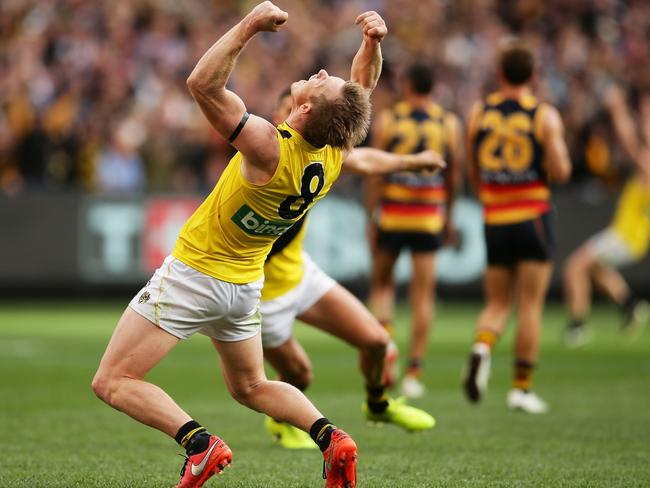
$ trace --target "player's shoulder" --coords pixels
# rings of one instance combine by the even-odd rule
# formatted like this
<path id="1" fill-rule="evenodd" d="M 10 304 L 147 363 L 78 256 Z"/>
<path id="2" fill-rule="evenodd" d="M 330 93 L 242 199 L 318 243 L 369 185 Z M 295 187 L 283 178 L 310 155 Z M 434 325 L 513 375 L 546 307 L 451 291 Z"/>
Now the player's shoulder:
<path id="1" fill-rule="evenodd" d="M 562 135 L 563 129 L 563 125 L 561 116 L 559 110 L 549 103 L 545 102 L 541 102 L 537 105 L 534 117 L 534 134 L 540 143 L 545 144 L 548 140 L 549 134 L 555 134 L 551 137 L 557 137 Z"/>
<path id="2" fill-rule="evenodd" d="M 399 101 L 394 104 L 391 110 L 395 116 L 400 117 L 408 117 L 411 113 L 413 111 L 413 107 L 409 103 L 405 101 Z"/>
<path id="3" fill-rule="evenodd" d="M 276 129 L 278 134 L 278 138 L 282 141 L 283 140 L 291 140 L 296 132 L 296 131 L 291 128 L 286 122 L 283 122 L 276 127 Z"/>
<path id="4" fill-rule="evenodd" d="M 530 111 L 536 109 L 540 106 L 540 101 L 534 95 L 530 94 L 526 94 L 521 97 L 518 102 L 521 107 L 525 110 Z"/>
<path id="5" fill-rule="evenodd" d="M 467 126 L 469 135 L 472 136 L 476 134 L 479 126 L 479 120 L 486 108 L 486 100 L 476 100 L 471 106 L 469 111 L 466 115 Z"/>
<path id="6" fill-rule="evenodd" d="M 433 119 L 442 119 L 446 117 L 447 111 L 443 106 L 439 104 L 432 100 L 426 106 L 426 111 L 429 117 Z"/>
<path id="7" fill-rule="evenodd" d="M 445 110 L 441 118 L 444 126 L 447 132 L 449 137 L 456 137 L 462 129 L 462 120 L 460 116 L 453 112 Z"/>
<path id="8" fill-rule="evenodd" d="M 277 136 L 280 143 L 284 147 L 286 154 L 303 153 L 301 152 L 310 153 L 318 152 L 323 149 L 314 146 L 305 139 L 302 134 L 287 123 L 283 122 L 277 126 Z"/>
<path id="9" fill-rule="evenodd" d="M 491 93 L 487 95 L 482 103 L 487 106 L 491 106 L 492 107 L 500 105 L 506 100 L 502 93 L 498 91 Z"/>
<path id="10" fill-rule="evenodd" d="M 547 102 L 543 101 L 538 103 L 537 108 L 536 106 L 537 111 L 536 115 L 539 120 L 539 123 L 545 126 L 553 126 L 562 123 L 561 115 L 558 109 L 554 106 Z"/>

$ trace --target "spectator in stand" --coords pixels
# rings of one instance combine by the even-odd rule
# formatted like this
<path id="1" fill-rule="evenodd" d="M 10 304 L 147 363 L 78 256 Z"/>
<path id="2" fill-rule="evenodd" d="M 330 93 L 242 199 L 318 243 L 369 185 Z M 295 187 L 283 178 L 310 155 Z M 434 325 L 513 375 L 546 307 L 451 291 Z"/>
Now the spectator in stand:
<path id="1" fill-rule="evenodd" d="M 211 131 L 192 102 L 183 83 L 195 62 L 216 34 L 222 33 L 241 12 L 240 2 L 208 2 L 189 0 L 174 4 L 160 0 L 81 2 L 77 0 L 3 0 L 0 4 L 0 193 L 32 188 L 95 190 L 92 177 L 99 162 L 99 151 L 115 137 L 110 128 L 117 127 L 124 114 L 137 114 L 145 129 L 146 142 L 137 149 L 145 169 L 145 189 L 160 191 L 199 191 L 211 188 L 230 153 L 212 141 Z M 627 93 L 635 93 L 650 85 L 650 73 L 645 67 L 650 51 L 646 36 L 650 23 L 650 3 L 642 0 L 595 2 L 586 0 L 533 2 L 515 0 L 493 1 L 421 2 L 417 0 L 285 1 L 294 21 L 283 34 L 254 40 L 256 57 L 245 51 L 239 61 L 240 71 L 232 78 L 232 86 L 247 99 L 253 111 L 270 117 L 275 97 L 266 96 L 269 92 L 279 94 L 289 82 L 312 72 L 314 67 L 323 65 L 333 74 L 343 75 L 354 53 L 358 34 L 347 20 L 355 12 L 370 8 L 380 11 L 393 31 L 385 46 L 385 72 L 418 58 L 438 67 L 439 77 L 436 99 L 455 113 L 468 113 L 468 100 L 476 100 L 493 88 L 495 54 L 499 41 L 513 33 L 523 38 L 540 54 L 542 71 L 537 87 L 542 99 L 558 107 L 565 119 L 574 161 L 584 161 L 588 145 L 580 140 L 601 114 L 596 111 L 603 81 L 613 77 Z M 385 80 L 373 96 L 376 113 L 393 104 L 395 89 Z M 300 46 L 300 55 L 285 56 L 287 45 Z M 602 141 L 609 147 L 616 147 L 613 135 Z M 619 158 L 609 161 L 615 175 Z"/>

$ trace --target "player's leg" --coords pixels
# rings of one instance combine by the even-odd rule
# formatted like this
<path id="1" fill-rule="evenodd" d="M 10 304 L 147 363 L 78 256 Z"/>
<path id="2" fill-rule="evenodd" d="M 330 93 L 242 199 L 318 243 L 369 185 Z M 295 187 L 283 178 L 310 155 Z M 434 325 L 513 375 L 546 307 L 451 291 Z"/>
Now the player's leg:
<path id="1" fill-rule="evenodd" d="M 605 294 L 608 298 L 621 307 L 628 301 L 631 296 L 631 291 L 628 285 L 620 273 L 612 267 L 598 263 L 595 263 L 592 274 L 594 283 L 599 290 Z"/>
<path id="2" fill-rule="evenodd" d="M 291 337 L 280 346 L 264 348 L 264 356 L 278 374 L 278 380 L 286 382 L 303 391 L 310 385 L 312 377 L 312 370 L 309 358 L 301 344 L 295 338 Z M 265 420 L 266 428 L 281 446 L 290 449 L 311 449 L 316 447 L 309 436 L 303 431 L 294 427 L 286 422 L 282 422 L 267 416 Z"/>
<path id="3" fill-rule="evenodd" d="M 642 330 L 650 318 L 650 305 L 645 300 L 641 299 L 632 291 L 623 277 L 613 266 L 598 263 L 594 266 L 593 275 L 594 283 L 605 295 L 618 305 L 621 311 L 623 319 L 621 325 L 621 329 L 627 333 L 635 335 Z"/>
<path id="4" fill-rule="evenodd" d="M 146 424 L 174 437 L 182 425 L 192 418 L 180 408 L 169 395 L 157 386 L 144 380 L 145 376 L 178 342 L 178 338 L 163 330 L 127 306 L 116 327 L 93 380 L 92 387 L 97 396 L 112 407 L 123 412 L 142 423 Z"/>
<path id="5" fill-rule="evenodd" d="M 303 276 L 300 282 L 292 289 L 280 296 L 261 301 L 259 308 L 262 320 L 262 340 L 264 356 L 278 374 L 278 379 L 291 384 L 303 392 L 311 382 L 311 364 L 308 356 L 298 341 L 294 339 L 292 333 L 293 325 L 301 303 L 311 300 L 315 301 L 327 291 L 334 281 L 322 272 L 311 260 L 308 255 L 303 254 Z M 324 283 L 314 282 L 312 278 L 315 274 L 324 276 L 328 281 Z"/>
<path id="6" fill-rule="evenodd" d="M 265 358 L 271 365 L 278 375 L 278 380 L 291 384 L 303 392 L 311 384 L 312 378 L 312 368 L 310 360 L 306 352 L 302 346 L 294 337 L 290 337 L 287 341 L 276 347 L 264 348 L 264 354 Z"/>
<path id="7" fill-rule="evenodd" d="M 298 315 L 298 319 L 333 335 L 341 339 L 358 349 L 360 353 L 360 362 L 362 373 L 368 386 L 374 388 L 382 387 L 383 362 L 387 345 L 390 339 L 388 334 L 375 318 L 358 299 L 342 286 L 336 283 L 330 290 L 308 309 Z"/>
<path id="8" fill-rule="evenodd" d="M 402 244 L 401 238 L 398 234 L 379 231 L 377 235 L 376 245 L 372 257 L 373 261 L 369 297 L 370 310 L 388 332 L 391 337 L 393 336 L 393 320 L 395 293 L 393 274 L 395 264 L 399 256 Z M 395 342 L 391 340 L 387 349 L 383 382 L 388 387 L 393 386 L 397 380 L 399 369 L 398 359 L 399 353 Z"/>
<path id="9" fill-rule="evenodd" d="M 627 245 L 612 228 L 607 228 L 590 239 L 573 253 L 567 260 L 564 267 L 564 280 L 566 297 L 570 318 L 565 335 L 566 343 L 571 346 L 579 346 L 588 339 L 589 331 L 584 321 L 590 307 L 591 279 L 611 299 L 619 305 L 623 318 L 622 328 L 632 330 L 644 325 L 650 314 L 650 308 L 646 302 L 637 298 L 629 288 L 616 268 L 634 262 L 634 258 Z"/>
<path id="10" fill-rule="evenodd" d="M 322 417 L 320 413 L 297 388 L 285 382 L 268 380 L 264 372 L 261 336 L 257 334 L 251 338 L 239 341 L 229 342 L 212 339 L 215 346 L 221 357 L 223 375 L 229 390 L 234 399 L 246 406 L 257 411 L 265 413 L 278 420 L 288 422 L 302 429 L 307 431 L 316 420 Z"/>
<path id="11" fill-rule="evenodd" d="M 589 333 L 586 327 L 586 319 L 591 306 L 591 276 L 598 258 L 591 239 L 574 251 L 566 260 L 563 267 L 563 280 L 566 304 L 569 316 L 569 321 L 565 330 L 565 342 L 572 347 L 577 347 L 589 340 Z"/>
<path id="12" fill-rule="evenodd" d="M 381 246 L 381 241 L 373 255 L 373 262 L 369 300 L 370 309 L 379 322 L 391 332 L 394 308 L 395 293 L 393 275 L 394 266 L 399 256 L 399 251 L 389 250 Z"/>
<path id="13" fill-rule="evenodd" d="M 222 372 L 229 390 L 234 399 L 246 406 L 280 421 L 287 422 L 309 433 L 312 438 L 324 454 L 328 479 L 328 486 L 340 486 L 335 483 L 337 479 L 356 477 L 356 462 L 357 450 L 354 441 L 340 429 L 334 427 L 298 389 L 285 382 L 268 380 L 265 375 L 263 365 L 262 337 L 258 334 L 247 339 L 230 342 L 211 339 L 221 358 Z"/>
<path id="14" fill-rule="evenodd" d="M 485 274 L 484 283 L 484 294 L 486 298 L 486 303 L 479 315 L 477 323 L 477 333 L 476 342 L 484 343 L 492 347 L 496 342 L 482 333 L 494 334 L 496 340 L 504 331 L 511 311 L 513 298 L 514 274 L 512 268 L 501 266 L 488 266 Z"/>
<path id="15" fill-rule="evenodd" d="M 544 402 L 531 392 L 533 372 L 538 359 L 540 342 L 541 327 L 544 305 L 552 271 L 552 266 L 550 262 L 536 261 L 523 261 L 517 264 L 516 273 L 518 295 L 517 299 L 518 313 L 518 321 L 514 347 L 514 364 L 513 387 L 508 396 L 508 407 L 516 409 L 521 409 L 530 413 L 543 413 L 547 411 L 547 406 Z"/>
<path id="16" fill-rule="evenodd" d="M 406 372 L 401 385 L 401 392 L 408 397 L 414 398 L 421 397 L 424 393 L 424 387 L 421 381 L 421 374 L 434 312 L 435 276 L 435 252 L 420 252 L 412 251 L 411 255 L 412 261 L 412 274 L 409 286 L 409 300 L 413 316 L 412 315 L 411 335 L 409 347 L 409 353 Z"/>
<path id="17" fill-rule="evenodd" d="M 171 397 L 159 387 L 144 380 L 146 374 L 179 342 L 178 338 L 160 328 L 133 310 L 129 306 L 120 319 L 93 380 L 92 387 L 97 396 L 108 404 L 141 422 L 162 431 L 176 440 L 186 451 L 187 456 L 181 472 L 180 488 L 199 486 L 214 474 L 221 472 L 232 461 L 232 451 L 219 437 L 211 434 L 177 405 Z M 186 468 L 191 465 L 191 471 Z"/>
<path id="18" fill-rule="evenodd" d="M 513 296 L 514 272 L 510 267 L 499 265 L 489 265 L 484 275 L 484 292 L 486 303 L 479 315 L 475 336 L 463 384 L 465 394 L 470 402 L 479 402 L 487 388 L 487 383 L 489 378 L 492 348 L 505 329 L 512 305 Z"/>
<path id="19" fill-rule="evenodd" d="M 428 414 L 401 403 L 395 403 L 387 397 L 382 380 L 385 353 L 389 338 L 388 334 L 362 303 L 341 285 L 335 284 L 325 295 L 307 310 L 298 315 L 299 319 L 322 330 L 342 339 L 360 351 L 360 365 L 366 383 L 367 399 L 365 407 L 368 417 L 378 421 L 393 422 L 409 430 L 420 430 L 433 427 L 435 422 Z"/>

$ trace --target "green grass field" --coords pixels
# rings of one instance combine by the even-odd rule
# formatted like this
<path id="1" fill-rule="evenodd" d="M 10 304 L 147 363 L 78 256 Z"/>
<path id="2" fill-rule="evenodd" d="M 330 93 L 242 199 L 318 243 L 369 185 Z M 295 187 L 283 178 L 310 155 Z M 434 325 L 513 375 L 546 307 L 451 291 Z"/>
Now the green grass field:
<path id="1" fill-rule="evenodd" d="M 351 348 L 300 325 L 295 331 L 312 357 L 316 379 L 308 394 L 324 413 L 354 436 L 359 446 L 359 487 L 650 487 L 650 332 L 631 345 L 617 333 L 618 317 L 614 308 L 597 307 L 593 315 L 594 341 L 579 351 L 566 350 L 558 340 L 565 316 L 557 305 L 547 309 L 542 359 L 536 380 L 536 389 L 551 405 L 551 413 L 541 417 L 507 411 L 504 398 L 510 383 L 511 333 L 497 346 L 489 395 L 480 407 L 467 405 L 458 388 L 479 304 L 442 304 L 430 346 L 425 379 L 430 393 L 415 404 L 432 412 L 439 423 L 432 432 L 410 435 L 393 426 L 368 427 L 359 412 L 363 396 L 356 355 Z M 167 487 L 175 484 L 182 459 L 173 440 L 135 422 L 101 403 L 90 390 L 91 377 L 124 304 L 36 304 L 0 305 L 0 487 Z M 263 428 L 263 416 L 236 404 L 225 391 L 216 357 L 206 337 L 198 336 L 182 344 L 154 370 L 149 379 L 165 388 L 186 410 L 229 443 L 234 453 L 233 467 L 226 474 L 210 481 L 206 486 L 241 487 L 300 487 L 323 486 L 319 451 L 289 452 L 275 446 Z M 398 323 L 398 341 L 403 345 L 409 323 L 404 309 Z"/>

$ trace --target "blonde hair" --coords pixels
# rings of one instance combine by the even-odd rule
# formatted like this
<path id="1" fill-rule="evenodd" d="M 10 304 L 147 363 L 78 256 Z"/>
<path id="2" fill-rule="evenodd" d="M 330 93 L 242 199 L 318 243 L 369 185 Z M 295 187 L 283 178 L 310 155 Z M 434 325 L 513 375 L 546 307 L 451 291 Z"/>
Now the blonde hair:
<path id="1" fill-rule="evenodd" d="M 312 111 L 304 126 L 303 135 L 307 141 L 316 146 L 320 147 L 327 145 L 344 149 L 349 149 L 361 143 L 366 137 L 370 124 L 371 106 L 368 94 L 357 82 L 346 81 L 339 96 L 334 99 L 329 99 L 323 95 L 311 98 Z"/>

